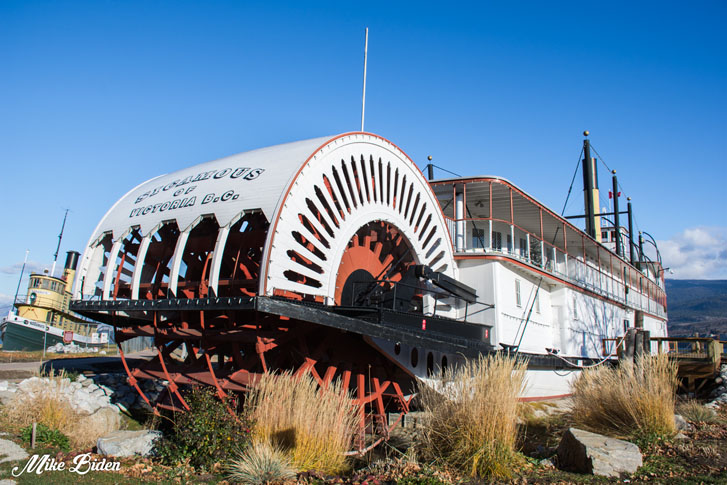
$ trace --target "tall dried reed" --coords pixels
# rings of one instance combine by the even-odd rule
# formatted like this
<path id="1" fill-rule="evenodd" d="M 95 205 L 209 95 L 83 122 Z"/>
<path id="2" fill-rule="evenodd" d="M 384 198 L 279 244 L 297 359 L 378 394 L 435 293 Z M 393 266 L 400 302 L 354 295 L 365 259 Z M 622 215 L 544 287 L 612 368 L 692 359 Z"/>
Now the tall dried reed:
<path id="1" fill-rule="evenodd" d="M 625 362 L 614 368 L 603 366 L 584 370 L 572 386 L 573 396 L 573 419 L 576 424 L 595 431 L 635 437 L 666 437 L 675 434 L 674 410 L 677 381 L 677 365 L 664 354 L 655 356 L 647 355 L 640 356 L 635 363 Z"/>
<path id="2" fill-rule="evenodd" d="M 325 473 L 338 473 L 348 468 L 344 453 L 350 449 L 356 421 L 356 415 L 352 399 L 339 382 L 332 383 L 326 388 L 321 388 L 311 376 L 294 377 L 288 372 L 281 375 L 265 374 L 248 395 L 245 407 L 254 422 L 253 442 L 268 443 L 286 452 L 295 468 L 300 471 L 316 470 Z"/>
<path id="3" fill-rule="evenodd" d="M 53 430 L 57 430 L 67 435 L 74 446 L 84 446 L 88 444 L 85 437 L 79 438 L 75 436 L 79 426 L 82 416 L 75 412 L 67 398 L 63 394 L 63 390 L 71 384 L 63 371 L 57 372 L 51 371 L 42 378 L 47 378 L 48 382 L 38 381 L 32 389 L 28 392 L 17 391 L 14 396 L 1 411 L 0 420 L 10 429 L 18 430 L 34 423 L 42 424 Z"/>
<path id="4" fill-rule="evenodd" d="M 524 388 L 525 374 L 525 364 L 511 357 L 498 354 L 469 361 L 465 366 L 447 368 L 435 388 L 420 384 L 420 400 L 430 419 L 424 430 L 423 447 L 426 454 L 434 460 L 453 467 L 474 477 L 501 479 L 511 477 L 513 468 L 522 460 L 516 450 L 518 406 L 518 398 Z"/>

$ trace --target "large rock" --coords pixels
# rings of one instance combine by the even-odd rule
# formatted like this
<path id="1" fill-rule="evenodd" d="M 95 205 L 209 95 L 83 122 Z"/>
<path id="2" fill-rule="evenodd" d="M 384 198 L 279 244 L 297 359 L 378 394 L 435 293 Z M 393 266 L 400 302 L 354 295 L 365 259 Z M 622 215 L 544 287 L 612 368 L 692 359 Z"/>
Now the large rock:
<path id="1" fill-rule="evenodd" d="M 634 473 L 643 463 L 642 455 L 637 445 L 629 442 L 573 428 L 569 428 L 565 433 L 557 450 L 559 466 L 563 469 L 583 473 L 590 473 L 610 477 L 617 477 L 622 473 Z"/>
<path id="2" fill-rule="evenodd" d="M 675 413 L 674 418 L 675 426 L 678 432 L 679 431 L 693 431 L 693 426 L 688 423 L 681 415 Z"/>
<path id="3" fill-rule="evenodd" d="M 92 414 L 82 417 L 79 421 L 79 428 L 83 430 L 93 438 L 106 435 L 112 432 L 119 430 L 121 423 L 121 418 L 117 410 L 111 407 L 101 407 Z"/>
<path id="4" fill-rule="evenodd" d="M 143 430 L 138 431 L 117 431 L 98 439 L 97 444 L 97 450 L 99 454 L 118 457 L 122 457 L 136 455 L 149 456 L 153 449 L 155 441 L 161 437 L 161 432 L 157 431 Z"/>

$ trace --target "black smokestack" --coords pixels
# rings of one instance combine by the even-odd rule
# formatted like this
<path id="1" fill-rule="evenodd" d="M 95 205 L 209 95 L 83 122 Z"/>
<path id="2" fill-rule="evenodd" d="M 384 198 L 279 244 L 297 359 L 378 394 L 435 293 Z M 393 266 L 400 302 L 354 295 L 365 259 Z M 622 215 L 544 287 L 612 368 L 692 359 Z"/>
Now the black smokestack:
<path id="1" fill-rule="evenodd" d="M 80 255 L 80 253 L 76 251 L 68 251 L 67 253 L 66 260 L 64 268 L 67 269 L 76 270 L 78 262 Z"/>

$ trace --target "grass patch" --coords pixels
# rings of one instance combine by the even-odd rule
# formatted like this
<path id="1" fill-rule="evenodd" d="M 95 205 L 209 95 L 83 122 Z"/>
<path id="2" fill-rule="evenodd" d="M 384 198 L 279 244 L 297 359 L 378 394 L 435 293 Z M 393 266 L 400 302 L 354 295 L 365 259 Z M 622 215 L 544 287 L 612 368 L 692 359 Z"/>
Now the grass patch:
<path id="1" fill-rule="evenodd" d="M 234 482 L 249 485 L 264 485 L 274 483 L 281 483 L 294 478 L 296 474 L 287 455 L 279 449 L 266 442 L 258 442 L 239 452 L 237 458 L 232 460 L 228 467 L 229 478 Z"/>
<path id="2" fill-rule="evenodd" d="M 447 368 L 436 389 L 420 384 L 420 400 L 430 419 L 423 432 L 423 448 L 427 456 L 440 464 L 450 466 L 473 477 L 502 479 L 512 477 L 512 471 L 523 459 L 515 450 L 517 438 L 518 397 L 523 389 L 525 374 L 525 363 L 517 363 L 513 358 L 498 354 L 469 361 L 464 366 Z"/>
<path id="3" fill-rule="evenodd" d="M 36 444 L 44 444 L 58 448 L 65 452 L 70 452 L 70 445 L 69 438 L 58 430 L 49 428 L 43 424 L 38 424 L 36 427 Z M 33 425 L 25 427 L 21 431 L 21 436 L 24 442 L 30 444 L 32 443 Z"/>
<path id="4" fill-rule="evenodd" d="M 74 449 L 87 449 L 95 445 L 97 438 L 115 429 L 108 429 L 114 422 L 104 419 L 103 412 L 114 413 L 110 410 L 98 410 L 98 414 L 88 415 L 77 412 L 72 407 L 64 390 L 70 386 L 71 381 L 63 370 L 56 372 L 51 370 L 31 387 L 29 392 L 18 390 L 10 401 L 0 411 L 0 427 L 17 433 L 35 423 L 60 432 L 68 437 L 70 441 L 70 447 Z"/>
<path id="5" fill-rule="evenodd" d="M 8 351 L 0 350 L 0 363 L 27 362 L 40 362 L 43 358 L 43 351 Z M 45 360 L 67 359 L 93 357 L 106 357 L 118 355 L 118 350 L 115 346 L 108 349 L 102 349 L 97 352 L 69 353 L 53 353 L 45 351 Z M 106 354 L 100 354 L 101 350 L 106 351 Z"/>
<path id="6" fill-rule="evenodd" d="M 677 384 L 675 362 L 670 362 L 665 353 L 657 356 L 642 355 L 635 364 L 624 362 L 616 368 L 602 366 L 584 370 L 573 385 L 573 421 L 577 425 L 596 432 L 614 434 L 621 436 L 642 437 L 650 441 L 659 437 L 672 437 L 675 433 L 674 413 L 675 409 L 675 395 Z"/>
<path id="7" fill-rule="evenodd" d="M 247 396 L 246 409 L 254 423 L 253 439 L 254 443 L 266 443 L 280 448 L 289 456 L 292 464 L 299 471 L 314 470 L 329 474 L 337 474 L 349 468 L 344 453 L 350 450 L 356 419 L 356 409 L 353 405 L 353 399 L 342 389 L 340 381 L 332 383 L 326 388 L 319 387 L 316 381 L 310 376 L 295 377 L 289 372 L 278 375 L 264 374 Z"/>
<path id="8" fill-rule="evenodd" d="M 65 432 L 77 424 L 79 417 L 75 412 L 68 401 L 62 397 L 61 392 L 54 392 L 70 385 L 70 381 L 63 371 L 56 373 L 51 371 L 47 377 L 50 381 L 47 387 L 40 382 L 34 395 L 18 391 L 10 402 L 3 408 L 0 417 L 7 428 L 17 431 L 31 425 L 35 422 L 43 425 L 48 428 Z"/>
<path id="9" fill-rule="evenodd" d="M 692 399 L 689 399 L 677 405 L 677 413 L 681 415 L 685 420 L 696 423 L 714 423 L 719 421 L 717 413 L 713 410 L 704 406 L 697 401 Z"/>

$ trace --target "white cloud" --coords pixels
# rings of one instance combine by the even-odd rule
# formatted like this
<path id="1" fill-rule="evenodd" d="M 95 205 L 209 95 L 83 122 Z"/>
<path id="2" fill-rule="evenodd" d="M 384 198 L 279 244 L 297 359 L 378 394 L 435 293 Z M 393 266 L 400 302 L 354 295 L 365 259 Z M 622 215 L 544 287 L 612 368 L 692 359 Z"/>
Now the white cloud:
<path id="1" fill-rule="evenodd" d="M 7 295 L 0 292 L 0 316 L 4 316 L 11 308 L 13 303 L 13 295 Z"/>
<path id="2" fill-rule="evenodd" d="M 669 277 L 679 279 L 727 279 L 727 227 L 696 227 L 687 229 L 670 239 L 658 242 L 664 265 L 674 271 Z"/>
<path id="3" fill-rule="evenodd" d="M 42 273 L 44 269 L 51 269 L 41 263 L 31 261 L 27 261 L 25 268 L 25 275 L 32 273 L 30 272 L 38 273 Z M 19 274 L 22 268 L 23 264 L 22 262 L 18 262 L 8 266 L 0 267 L 0 273 L 4 274 L 13 275 Z"/>

